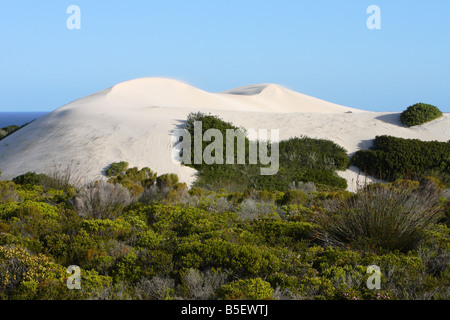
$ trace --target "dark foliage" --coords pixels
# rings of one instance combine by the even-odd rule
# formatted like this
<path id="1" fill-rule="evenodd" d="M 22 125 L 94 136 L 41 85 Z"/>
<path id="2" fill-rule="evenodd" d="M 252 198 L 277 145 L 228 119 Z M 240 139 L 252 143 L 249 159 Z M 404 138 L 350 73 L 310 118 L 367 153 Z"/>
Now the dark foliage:
<path id="1" fill-rule="evenodd" d="M 249 164 L 249 140 L 245 137 L 245 164 L 194 164 L 193 152 L 191 152 L 191 166 L 199 171 L 196 186 L 216 190 L 223 189 L 238 191 L 243 191 L 249 188 L 272 190 L 287 190 L 289 183 L 303 181 L 311 181 L 321 185 L 342 188 L 347 188 L 347 181 L 336 174 L 335 170 L 345 170 L 350 162 L 345 149 L 328 140 L 313 139 L 305 137 L 280 141 L 279 146 L 279 158 L 280 166 L 278 172 L 274 175 L 261 175 L 260 168 L 266 166 L 259 164 Z M 194 150 L 194 121 L 202 121 L 202 132 L 211 129 L 218 129 L 226 138 L 226 130 L 231 129 L 235 130 L 240 129 L 227 122 L 215 116 L 196 113 L 189 115 L 186 127 L 192 138 L 191 150 Z M 234 144 L 234 163 L 238 162 L 237 137 Z M 226 154 L 226 142 L 224 137 L 223 146 L 224 158 Z M 203 150 L 211 142 L 203 142 Z M 271 153 L 271 145 L 269 144 L 267 153 Z"/>
<path id="2" fill-rule="evenodd" d="M 373 149 L 368 151 L 362 150 L 355 153 L 351 160 L 353 164 L 369 174 L 383 179 L 388 181 L 392 181 L 401 178 L 419 179 L 428 174 L 441 176 L 441 180 L 447 181 L 450 174 L 450 141 L 444 142 L 432 141 L 428 142 L 415 139 L 405 139 L 388 136 L 376 136 Z"/>
<path id="3" fill-rule="evenodd" d="M 423 124 L 430 121 L 437 119 L 443 115 L 441 111 L 436 107 L 432 105 L 422 103 L 418 103 L 409 107 L 400 115 L 400 119 L 402 123 L 410 127 Z"/>

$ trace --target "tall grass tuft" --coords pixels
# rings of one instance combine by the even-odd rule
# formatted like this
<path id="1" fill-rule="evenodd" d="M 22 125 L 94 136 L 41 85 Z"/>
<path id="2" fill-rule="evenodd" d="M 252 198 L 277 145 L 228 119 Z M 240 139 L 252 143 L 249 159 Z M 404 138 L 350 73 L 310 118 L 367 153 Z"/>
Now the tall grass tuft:
<path id="1" fill-rule="evenodd" d="M 72 162 L 65 166 L 59 165 L 54 164 L 47 174 L 41 174 L 39 184 L 46 190 L 51 189 L 62 190 L 66 192 L 70 192 L 74 188 L 79 188 L 82 186 L 84 173 L 80 171 L 77 165 Z"/>
<path id="2" fill-rule="evenodd" d="M 348 246 L 354 249 L 365 251 L 396 251 L 405 252 L 416 249 L 426 238 L 426 232 L 438 220 L 440 211 L 439 202 L 441 191 L 432 184 L 427 184 L 413 189 L 405 187 L 395 187 L 391 185 L 377 185 L 367 187 L 361 190 L 354 196 L 345 201 L 336 200 L 327 203 L 325 213 L 318 216 L 316 221 L 320 226 L 318 238 L 328 245 L 344 247 Z"/>

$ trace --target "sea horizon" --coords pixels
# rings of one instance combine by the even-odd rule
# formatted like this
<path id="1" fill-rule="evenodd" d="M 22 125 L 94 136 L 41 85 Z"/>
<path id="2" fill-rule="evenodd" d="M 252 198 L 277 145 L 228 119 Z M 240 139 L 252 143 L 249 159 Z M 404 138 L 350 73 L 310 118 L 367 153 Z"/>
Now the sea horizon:
<path id="1" fill-rule="evenodd" d="M 0 128 L 2 128 L 11 125 L 16 125 L 21 126 L 32 121 L 49 113 L 48 111 L 39 111 L 41 112 L 36 111 L 32 112 L 0 112 Z"/>

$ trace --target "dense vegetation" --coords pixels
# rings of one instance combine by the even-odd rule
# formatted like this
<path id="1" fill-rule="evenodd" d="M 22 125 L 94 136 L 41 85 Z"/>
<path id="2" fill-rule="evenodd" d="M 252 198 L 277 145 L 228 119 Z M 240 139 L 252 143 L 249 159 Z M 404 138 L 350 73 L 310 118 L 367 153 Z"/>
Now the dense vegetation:
<path id="1" fill-rule="evenodd" d="M 187 189 L 174 175 L 151 175 L 154 183 L 147 183 L 148 171 L 122 167 L 111 179 L 125 178 L 64 190 L 54 189 L 48 184 L 44 187 L 28 173 L 27 178 L 0 182 L 0 299 L 352 299 L 449 299 L 450 276 L 448 254 L 450 247 L 450 230 L 448 226 L 449 200 L 444 198 L 441 187 L 432 180 L 418 182 L 403 180 L 389 184 L 369 186 L 356 194 L 345 191 L 317 191 L 313 183 L 296 183 L 287 191 L 247 190 L 243 192 L 216 192 L 198 188 Z M 66 285 L 69 275 L 65 269 L 73 264 L 81 267 L 81 290 L 69 290 Z M 369 289 L 366 284 L 370 276 L 367 272 L 368 265 L 378 265 L 381 270 L 381 289 Z M 135 185 L 141 185 L 145 191 L 137 193 Z"/>
<path id="2" fill-rule="evenodd" d="M 377 136 L 374 141 L 374 147 L 370 150 L 361 150 L 355 153 L 351 160 L 352 164 L 371 175 L 389 181 L 393 181 L 400 178 L 406 178 L 419 180 L 426 175 L 433 175 L 438 176 L 448 187 L 450 182 L 450 141 L 446 142 L 430 141 L 423 141 L 415 139 L 406 139 L 387 136 Z"/>
<path id="3" fill-rule="evenodd" d="M 450 247 L 450 199 L 445 184 L 450 164 L 449 143 L 425 142 L 383 136 L 376 138 L 374 150 L 358 152 L 351 161 L 368 172 L 388 177 L 391 183 L 367 185 L 355 194 L 342 189 L 346 186 L 334 171 L 347 169 L 349 161 L 345 150 L 330 141 L 295 137 L 280 143 L 280 170 L 276 176 L 260 176 L 260 165 L 193 165 L 199 172 L 197 184 L 190 189 L 173 174 L 158 174 L 149 168 L 130 168 L 127 162 L 114 163 L 104 170 L 107 181 L 94 181 L 85 185 L 72 185 L 70 166 L 48 175 L 29 172 L 8 181 L 0 181 L 0 299 L 252 299 L 334 299 L 339 300 L 450 299 L 449 251 Z M 203 128 L 236 129 L 233 125 L 213 116 L 191 114 L 186 128 L 191 131 L 194 118 L 203 120 Z M 70 275 L 66 268 L 76 265 L 81 269 L 81 290 L 67 288 Z M 381 288 L 368 288 L 371 276 L 368 267 L 374 265 L 381 269 Z"/>
<path id="4" fill-rule="evenodd" d="M 349 160 L 346 150 L 329 140 L 313 139 L 306 137 L 301 138 L 293 138 L 279 142 L 279 169 L 277 174 L 270 176 L 260 175 L 260 168 L 265 166 L 259 162 L 255 164 L 250 164 L 249 157 L 249 140 L 245 137 L 245 165 L 237 163 L 237 138 L 234 145 L 235 164 L 194 164 L 194 155 L 191 151 L 191 166 L 198 170 L 198 176 L 194 186 L 215 190 L 224 189 L 231 191 L 242 191 L 249 188 L 272 190 L 286 190 L 291 183 L 312 181 L 320 188 L 346 189 L 347 181 L 337 175 L 336 170 L 346 170 L 349 164 Z M 194 137 L 194 121 L 202 121 L 202 133 L 211 128 L 218 129 L 225 138 L 227 129 L 239 129 L 230 123 L 226 122 L 216 116 L 198 113 L 189 115 L 186 128 Z M 202 150 L 206 148 L 210 142 L 203 141 Z M 223 138 L 223 151 L 226 155 L 226 142 Z M 194 150 L 194 139 L 191 138 L 191 150 Z M 271 151 L 269 143 L 268 147 L 269 155 Z"/>
<path id="5" fill-rule="evenodd" d="M 420 125 L 433 120 L 437 119 L 443 115 L 441 111 L 436 107 L 432 105 L 422 103 L 418 103 L 409 107 L 405 111 L 401 113 L 400 118 L 401 122 L 409 127 L 414 126 Z"/>
<path id="6" fill-rule="evenodd" d="M 0 140 L 1 140 L 5 138 L 15 132 L 21 128 L 22 127 L 20 127 L 16 125 L 11 125 L 6 127 L 0 128 Z"/>

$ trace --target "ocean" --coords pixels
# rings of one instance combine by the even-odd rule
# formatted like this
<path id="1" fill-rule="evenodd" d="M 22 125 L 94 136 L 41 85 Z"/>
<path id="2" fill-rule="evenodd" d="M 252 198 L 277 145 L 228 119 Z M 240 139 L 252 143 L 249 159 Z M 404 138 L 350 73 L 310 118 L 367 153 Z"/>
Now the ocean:
<path id="1" fill-rule="evenodd" d="M 0 112 L 0 128 L 5 127 L 11 125 L 16 125 L 20 126 L 30 122 L 48 113 L 49 112 Z"/>

